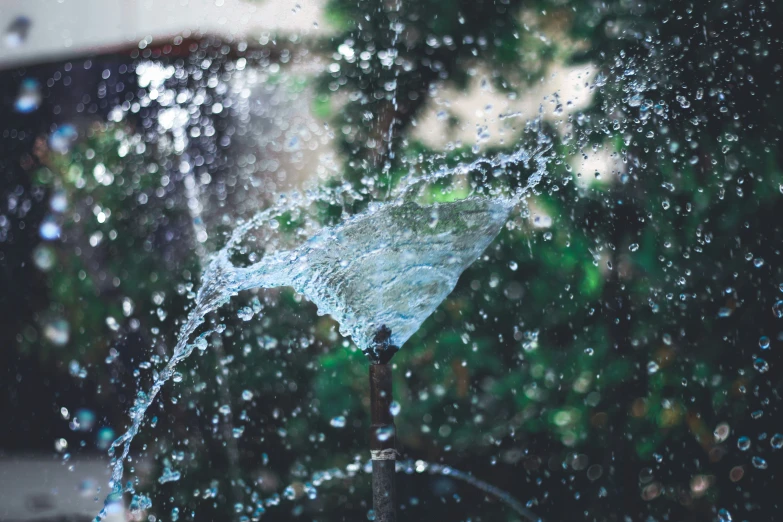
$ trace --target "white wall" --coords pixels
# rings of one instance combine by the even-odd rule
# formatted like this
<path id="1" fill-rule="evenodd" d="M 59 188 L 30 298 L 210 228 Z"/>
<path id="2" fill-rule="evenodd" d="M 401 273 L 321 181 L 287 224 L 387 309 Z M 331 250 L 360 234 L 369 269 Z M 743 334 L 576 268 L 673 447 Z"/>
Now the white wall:
<path id="1" fill-rule="evenodd" d="M 322 8 L 325 0 L 0 0 L 0 30 L 4 33 L 18 16 L 25 16 L 32 21 L 26 41 L 18 47 L 8 47 L 3 36 L 0 42 L 0 69 L 16 65 L 46 61 L 136 45 L 146 37 L 167 41 L 174 36 L 189 31 L 193 33 L 231 35 L 239 37 L 259 35 L 263 32 L 295 33 L 302 34 L 327 31 Z"/>
<path id="2" fill-rule="evenodd" d="M 95 516 L 103 505 L 103 500 L 106 494 L 109 471 L 107 459 L 76 459 L 66 462 L 56 456 L 42 456 L 19 456 L 11 458 L 0 458 L 0 520 L 13 520 L 20 521 L 67 516 L 82 515 L 86 520 Z M 112 522 L 120 522 L 125 518 L 114 516 Z M 101 493 L 97 491 L 96 486 L 101 486 Z"/>

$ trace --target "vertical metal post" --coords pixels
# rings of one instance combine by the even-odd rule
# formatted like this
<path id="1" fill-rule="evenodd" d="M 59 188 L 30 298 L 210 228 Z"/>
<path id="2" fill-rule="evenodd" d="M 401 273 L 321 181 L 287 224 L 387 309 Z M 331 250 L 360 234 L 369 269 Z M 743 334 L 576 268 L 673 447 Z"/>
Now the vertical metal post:
<path id="1" fill-rule="evenodd" d="M 396 444 L 396 435 L 393 416 L 390 410 L 392 399 L 392 369 L 390 364 L 369 364 L 370 384 L 371 421 L 370 436 L 370 445 L 372 461 L 373 508 L 376 522 L 396 522 L 396 490 L 395 486 Z"/>

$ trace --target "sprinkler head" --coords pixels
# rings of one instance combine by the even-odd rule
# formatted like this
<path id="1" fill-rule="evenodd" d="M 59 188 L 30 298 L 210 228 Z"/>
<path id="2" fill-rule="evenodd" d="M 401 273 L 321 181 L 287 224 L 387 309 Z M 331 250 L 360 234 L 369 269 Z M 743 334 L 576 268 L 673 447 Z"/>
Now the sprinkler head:
<path id="1" fill-rule="evenodd" d="M 370 360 L 371 364 L 387 364 L 399 349 L 399 348 L 391 343 L 391 339 L 392 331 L 385 325 L 377 329 L 373 341 L 373 346 L 364 352 Z"/>

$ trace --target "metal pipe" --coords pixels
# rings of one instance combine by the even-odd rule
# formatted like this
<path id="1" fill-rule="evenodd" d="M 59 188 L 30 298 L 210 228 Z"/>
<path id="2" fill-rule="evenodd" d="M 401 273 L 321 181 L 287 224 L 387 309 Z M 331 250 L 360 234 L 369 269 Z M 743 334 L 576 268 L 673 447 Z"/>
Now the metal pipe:
<path id="1" fill-rule="evenodd" d="M 390 410 L 392 400 L 392 369 L 390 364 L 370 364 L 369 370 L 370 382 L 370 399 L 371 415 L 370 444 L 372 463 L 373 508 L 376 522 L 396 522 L 396 505 L 395 470 L 397 453 L 396 448 L 396 435 L 393 415 Z"/>

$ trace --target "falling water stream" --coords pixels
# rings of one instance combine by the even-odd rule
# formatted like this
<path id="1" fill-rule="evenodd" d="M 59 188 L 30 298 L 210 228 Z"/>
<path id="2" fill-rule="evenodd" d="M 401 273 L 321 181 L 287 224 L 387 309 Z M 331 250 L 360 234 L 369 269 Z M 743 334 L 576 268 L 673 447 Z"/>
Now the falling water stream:
<path id="1" fill-rule="evenodd" d="M 470 474 L 449 466 L 418 460 L 405 460 L 396 462 L 396 472 L 408 475 L 421 474 L 449 477 L 465 482 L 498 499 L 530 522 L 543 522 L 542 518 L 537 516 L 506 492 Z M 317 495 L 317 488 L 329 482 L 337 480 L 350 480 L 362 472 L 372 474 L 372 460 L 363 463 L 359 461 L 354 462 L 342 468 L 336 467 L 311 473 L 304 482 L 303 493 L 313 500 Z M 288 486 L 281 495 L 276 493 L 266 498 L 256 500 L 256 506 L 263 508 L 281 505 L 282 499 L 294 501 L 299 497 L 294 487 Z"/>

